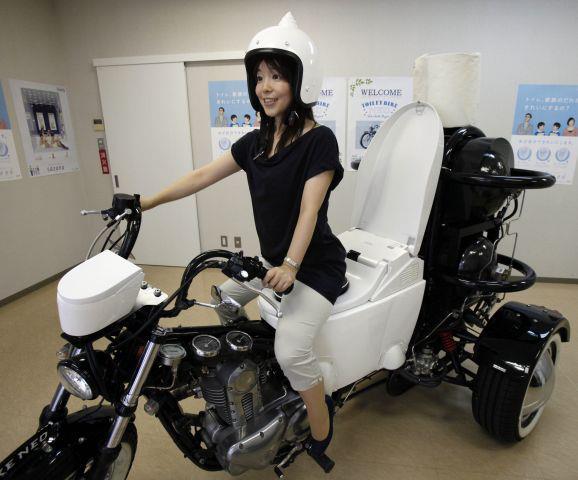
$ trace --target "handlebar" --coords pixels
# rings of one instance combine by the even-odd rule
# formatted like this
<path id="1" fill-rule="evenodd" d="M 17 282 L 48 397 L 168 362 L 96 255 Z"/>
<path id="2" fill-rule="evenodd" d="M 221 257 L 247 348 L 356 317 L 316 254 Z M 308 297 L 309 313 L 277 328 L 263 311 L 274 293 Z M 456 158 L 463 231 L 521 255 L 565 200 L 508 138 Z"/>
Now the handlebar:
<path id="1" fill-rule="evenodd" d="M 142 212 L 140 205 L 140 196 L 137 194 L 133 195 L 118 193 L 113 195 L 113 200 L 111 208 L 103 210 L 82 210 L 80 215 L 100 214 L 104 220 L 111 219 L 93 242 L 86 257 L 88 259 L 95 245 L 108 229 L 113 228 L 105 241 L 105 246 L 116 228 L 122 220 L 126 220 L 127 224 L 125 232 L 121 237 L 123 241 L 118 251 L 118 255 L 126 259 L 129 257 L 136 241 L 140 229 Z"/>
<path id="2" fill-rule="evenodd" d="M 469 289 L 485 292 L 507 293 L 525 290 L 531 287 L 536 281 L 537 277 L 535 271 L 528 265 L 521 261 L 505 255 L 498 254 L 497 259 L 498 263 L 504 265 L 510 265 L 512 269 L 520 273 L 522 278 L 514 280 L 471 280 L 443 274 L 442 278 L 450 283 Z"/>
<path id="3" fill-rule="evenodd" d="M 447 169 L 442 169 L 442 174 L 449 179 L 458 183 L 484 187 L 520 189 L 537 189 L 548 188 L 555 184 L 556 180 L 553 175 L 543 172 L 514 168 L 512 168 L 510 176 L 483 175 L 480 173 L 469 173 L 453 172 Z"/>

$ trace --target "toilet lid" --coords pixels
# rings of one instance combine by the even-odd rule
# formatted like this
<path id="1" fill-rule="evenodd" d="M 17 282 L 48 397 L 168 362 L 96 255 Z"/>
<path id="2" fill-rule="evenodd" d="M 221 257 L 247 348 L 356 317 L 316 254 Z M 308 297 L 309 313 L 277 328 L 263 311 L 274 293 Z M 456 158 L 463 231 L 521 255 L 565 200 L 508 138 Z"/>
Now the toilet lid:
<path id="1" fill-rule="evenodd" d="M 435 109 L 427 103 L 415 102 L 403 107 L 382 124 L 372 141 L 359 167 L 351 226 L 408 246 L 410 254 L 418 255 L 434 198 L 442 162 L 444 143 L 442 123 Z"/>

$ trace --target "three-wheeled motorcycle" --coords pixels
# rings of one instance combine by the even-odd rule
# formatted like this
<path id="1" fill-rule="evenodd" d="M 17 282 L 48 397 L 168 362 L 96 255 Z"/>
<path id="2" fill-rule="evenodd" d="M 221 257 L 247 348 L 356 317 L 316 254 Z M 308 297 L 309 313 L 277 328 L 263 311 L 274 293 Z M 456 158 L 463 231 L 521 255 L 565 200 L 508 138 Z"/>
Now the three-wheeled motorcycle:
<path id="1" fill-rule="evenodd" d="M 444 130 L 434 107 L 417 101 L 398 110 L 377 132 L 359 167 L 351 228 L 338 236 L 347 250 L 347 282 L 315 344 L 327 391 L 338 406 L 377 382 L 384 382 L 390 395 L 399 395 L 415 385 L 434 387 L 445 381 L 472 389 L 473 418 L 496 439 L 520 441 L 534 429 L 552 393 L 562 342 L 568 342 L 571 328 L 562 314 L 546 307 L 509 302 L 496 309 L 504 294 L 530 288 L 537 279 L 533 269 L 519 260 L 497 252 L 520 208 L 525 190 L 547 188 L 556 182 L 550 174 L 514 168 L 514 156 L 508 140 L 488 137 L 472 126 Z M 222 250 L 208 251 L 194 258 L 184 271 L 179 289 L 169 295 L 147 284 L 141 268 L 127 260 L 139 233 L 141 214 L 138 196 L 116 194 L 111 208 L 100 212 L 108 222 L 100 235 L 108 240 L 119 223 L 126 222 L 124 233 L 111 245 L 106 240 L 101 252 L 74 268 L 59 281 L 57 300 L 65 344 L 57 367 L 60 383 L 51 402 L 42 410 L 37 433 L 0 464 L 0 479 L 126 479 L 138 444 L 134 417 L 141 397 L 146 412 L 157 417 L 183 454 L 202 470 L 224 470 L 235 476 L 252 469 L 273 467 L 278 476 L 307 449 L 308 427 L 305 405 L 284 376 L 274 356 L 275 327 L 282 314 L 280 297 L 268 289 L 258 290 L 261 318 L 253 321 L 242 316 L 240 306 L 213 286 L 211 304 L 189 298 L 189 286 L 204 269 L 218 269 L 242 285 L 267 273 L 258 258 Z M 159 322 L 189 308 L 203 308 L 238 313 L 238 318 L 229 325 L 167 328 Z M 66 411 L 70 394 L 85 400 L 102 399 L 100 404 L 78 412 Z M 181 402 L 190 397 L 203 398 L 206 407 L 198 413 L 184 412 Z M 325 455 L 314 459 L 325 472 L 331 471 L 334 462 Z"/>

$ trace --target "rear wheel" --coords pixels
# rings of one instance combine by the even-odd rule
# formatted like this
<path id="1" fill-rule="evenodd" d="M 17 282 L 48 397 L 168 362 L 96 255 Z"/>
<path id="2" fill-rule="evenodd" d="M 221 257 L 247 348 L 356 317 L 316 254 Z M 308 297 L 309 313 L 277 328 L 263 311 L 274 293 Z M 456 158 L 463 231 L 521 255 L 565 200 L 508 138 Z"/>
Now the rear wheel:
<path id="1" fill-rule="evenodd" d="M 519 441 L 528 436 L 534 429 L 538 423 L 555 386 L 556 369 L 559 358 L 561 343 L 560 334 L 555 334 L 547 341 L 531 374 L 528 378 L 519 379 L 513 378 L 494 368 L 492 364 L 483 364 L 479 366 L 472 401 L 473 414 L 477 422 L 493 436 L 504 441 Z"/>

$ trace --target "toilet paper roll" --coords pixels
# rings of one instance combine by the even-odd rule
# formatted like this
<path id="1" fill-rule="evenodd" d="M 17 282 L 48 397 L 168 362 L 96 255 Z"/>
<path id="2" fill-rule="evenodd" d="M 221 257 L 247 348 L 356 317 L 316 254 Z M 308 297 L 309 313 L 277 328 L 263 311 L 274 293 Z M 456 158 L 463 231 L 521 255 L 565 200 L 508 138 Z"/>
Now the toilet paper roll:
<path id="1" fill-rule="evenodd" d="M 415 60 L 413 74 L 413 82 L 414 100 L 424 101 L 433 105 L 441 118 L 443 126 L 447 128 L 476 124 L 479 103 L 480 87 L 480 53 L 448 53 L 435 55 L 427 54 L 423 55 Z"/>

